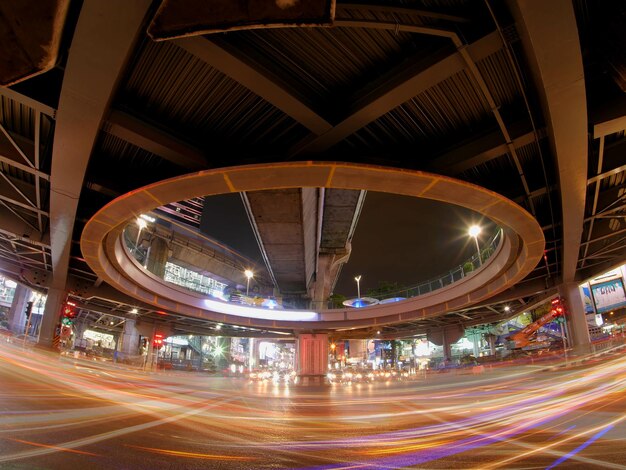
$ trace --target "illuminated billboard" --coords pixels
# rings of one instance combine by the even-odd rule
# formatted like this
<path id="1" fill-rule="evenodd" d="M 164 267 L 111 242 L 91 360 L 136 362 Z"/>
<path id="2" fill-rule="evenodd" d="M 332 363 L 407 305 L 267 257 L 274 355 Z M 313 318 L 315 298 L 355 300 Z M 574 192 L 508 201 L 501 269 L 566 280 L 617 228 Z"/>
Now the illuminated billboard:
<path id="1" fill-rule="evenodd" d="M 618 278 L 612 280 L 590 285 L 597 313 L 602 313 L 619 307 L 626 306 L 626 292 L 624 288 L 623 278 Z"/>

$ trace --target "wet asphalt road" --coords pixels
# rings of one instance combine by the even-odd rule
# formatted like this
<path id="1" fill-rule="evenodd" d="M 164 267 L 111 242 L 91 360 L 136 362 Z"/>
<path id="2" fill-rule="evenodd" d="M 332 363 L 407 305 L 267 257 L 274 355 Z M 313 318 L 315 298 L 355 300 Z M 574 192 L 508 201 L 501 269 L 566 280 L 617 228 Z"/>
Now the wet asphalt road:
<path id="1" fill-rule="evenodd" d="M 126 369 L 104 362 L 69 360 L 3 343 L 0 347 L 0 469 L 232 469 L 303 468 L 312 469 L 465 468 L 626 468 L 626 357 L 620 352 L 575 368 L 549 367 L 545 364 L 501 367 L 475 375 L 468 371 L 429 374 L 414 381 L 305 387 L 179 372 L 151 373 Z"/>

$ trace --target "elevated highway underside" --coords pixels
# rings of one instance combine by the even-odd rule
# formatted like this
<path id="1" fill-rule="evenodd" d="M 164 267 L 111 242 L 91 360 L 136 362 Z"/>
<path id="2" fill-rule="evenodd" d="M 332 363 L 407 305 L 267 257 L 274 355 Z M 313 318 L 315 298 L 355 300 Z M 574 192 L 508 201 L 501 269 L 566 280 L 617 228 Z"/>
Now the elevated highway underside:
<path id="1" fill-rule="evenodd" d="M 399 319 L 383 327 L 391 336 L 411 335 L 437 325 L 465 325 L 501 317 L 501 304 L 506 301 L 520 306 L 556 291 L 558 285 L 577 282 L 624 261 L 623 212 L 625 105 L 623 79 L 605 71 L 620 70 L 624 40 L 619 16 L 603 5 L 582 6 L 564 0 L 534 4 L 512 0 L 493 9 L 487 4 L 433 2 L 419 9 L 387 4 L 337 2 L 332 14 L 308 27 L 240 28 L 218 33 L 189 27 L 182 37 L 155 37 L 151 1 L 132 2 L 59 2 L 50 41 L 34 33 L 47 31 L 23 19 L 29 44 L 48 44 L 54 58 L 39 61 L 46 69 L 5 77 L 0 93 L 0 266 L 3 272 L 36 288 L 68 293 L 85 300 L 100 298 L 126 305 L 145 305 L 106 288 L 109 279 L 91 261 L 98 254 L 85 252 L 85 227 L 100 210 L 119 197 L 130 201 L 142 188 L 171 178 L 189 175 L 248 165 L 338 162 L 449 176 L 513 202 L 529 215 L 528 226 L 540 227 L 546 248 L 534 246 L 523 276 L 466 303 L 450 305 L 415 322 Z M 287 181 L 272 193 L 258 192 L 264 184 L 241 185 L 226 178 L 222 192 L 241 192 L 263 256 L 259 264 L 269 285 L 295 298 L 324 303 L 348 259 L 366 189 L 376 188 L 376 178 L 347 186 L 331 184 L 336 176 L 328 175 L 313 186 Z M 192 231 L 198 229 L 198 201 L 208 193 L 199 189 L 176 200 L 160 197 L 124 210 L 115 223 L 137 217 L 144 208 L 161 208 Z M 163 311 L 190 327 L 196 320 L 163 305 L 145 304 L 146 319 L 163 322 Z M 457 205 L 474 204 L 461 193 L 450 191 L 443 196 Z M 394 191 L 404 193 L 414 191 L 400 182 Z M 91 298 L 87 293 L 103 288 L 109 293 Z M 491 217 L 489 205 L 477 204 L 479 211 Z M 589 30 L 602 32 L 590 40 Z M 210 329 L 216 319 L 204 319 Z M 168 21 L 166 8 L 159 21 Z"/>

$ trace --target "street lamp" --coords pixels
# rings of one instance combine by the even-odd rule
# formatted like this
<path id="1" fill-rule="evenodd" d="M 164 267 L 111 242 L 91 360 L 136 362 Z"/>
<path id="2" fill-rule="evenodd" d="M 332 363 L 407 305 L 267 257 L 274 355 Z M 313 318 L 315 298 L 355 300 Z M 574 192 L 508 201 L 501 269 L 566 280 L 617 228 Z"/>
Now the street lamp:
<path id="1" fill-rule="evenodd" d="M 249 291 L 250 279 L 254 277 L 254 273 L 249 269 L 247 269 L 244 271 L 245 277 L 246 275 L 247 281 L 246 296 L 250 295 L 249 294 Z"/>
<path id="2" fill-rule="evenodd" d="M 138 245 L 141 233 L 143 229 L 147 227 L 147 221 L 140 217 L 136 218 L 136 223 L 138 227 L 138 232 L 134 249 L 135 253 L 138 249 Z"/>
<path id="3" fill-rule="evenodd" d="M 474 238 L 476 245 L 479 266 L 482 266 L 482 262 L 481 258 L 479 245 L 478 240 L 478 236 L 481 232 L 481 227 L 477 225 L 473 225 L 469 228 L 468 232 L 470 236 Z"/>
<path id="4" fill-rule="evenodd" d="M 361 299 L 360 298 L 360 285 L 361 275 L 359 275 L 354 278 L 357 283 L 357 298 Z"/>

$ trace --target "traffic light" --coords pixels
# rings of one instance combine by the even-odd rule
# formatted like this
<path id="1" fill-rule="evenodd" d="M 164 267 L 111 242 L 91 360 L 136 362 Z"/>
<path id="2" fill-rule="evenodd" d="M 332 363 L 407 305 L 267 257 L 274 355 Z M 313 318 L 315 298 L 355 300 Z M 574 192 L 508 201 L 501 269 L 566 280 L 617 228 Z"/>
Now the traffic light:
<path id="1" fill-rule="evenodd" d="M 161 334 L 155 334 L 154 338 L 153 339 L 153 348 L 159 350 L 163 345 L 163 335 Z"/>
<path id="2" fill-rule="evenodd" d="M 551 312 L 553 317 L 555 317 L 560 316 L 565 314 L 565 310 L 563 302 L 563 300 L 561 297 L 557 297 L 551 301 Z"/>
<path id="3" fill-rule="evenodd" d="M 28 320 L 30 318 L 32 311 L 33 306 L 33 302 L 31 301 L 30 301 L 26 303 L 25 312 L 25 318 Z"/>
<path id="4" fill-rule="evenodd" d="M 76 316 L 76 308 L 75 310 L 76 304 L 68 301 L 64 303 L 62 310 L 62 316 L 61 321 L 62 325 L 67 326 L 71 326 L 73 323 Z"/>

